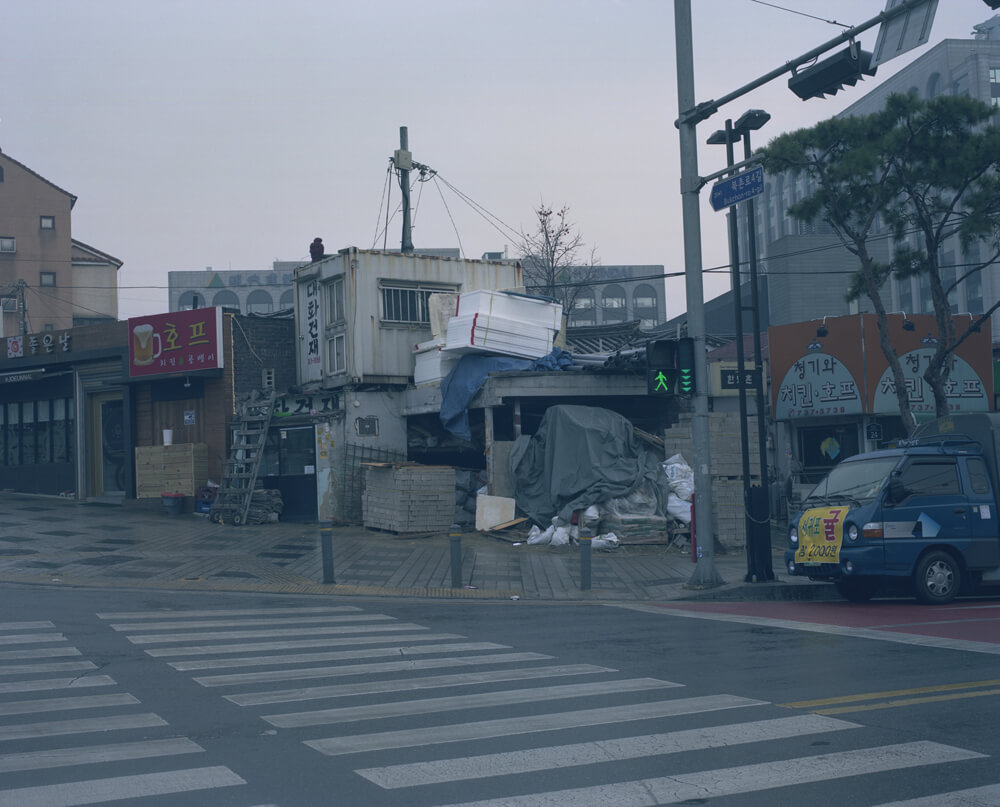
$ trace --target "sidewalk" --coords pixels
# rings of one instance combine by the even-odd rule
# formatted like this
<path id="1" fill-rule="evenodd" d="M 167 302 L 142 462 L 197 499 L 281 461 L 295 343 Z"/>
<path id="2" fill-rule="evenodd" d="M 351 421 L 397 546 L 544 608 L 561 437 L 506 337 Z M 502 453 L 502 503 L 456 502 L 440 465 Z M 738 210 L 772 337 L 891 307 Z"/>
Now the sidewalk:
<path id="1" fill-rule="evenodd" d="M 724 584 L 700 591 L 688 585 L 696 568 L 689 555 L 663 545 L 624 545 L 615 550 L 592 552 L 591 590 L 581 590 L 580 547 L 531 546 L 519 541 L 519 533 L 462 533 L 462 587 L 452 588 L 450 536 L 446 533 L 416 536 L 385 533 L 354 526 L 333 528 L 334 584 L 323 584 L 320 524 L 278 523 L 238 526 L 211 524 L 206 516 L 190 514 L 168 516 L 157 503 L 127 501 L 121 505 L 79 503 L 74 500 L 0 492 L 0 583 L 156 589 L 493 600 L 560 601 L 654 601 L 712 599 L 834 599 L 832 587 L 785 575 L 782 560 L 783 542 L 773 541 L 775 581 L 744 584 L 747 566 L 744 550 L 714 555 L 714 565 Z"/>

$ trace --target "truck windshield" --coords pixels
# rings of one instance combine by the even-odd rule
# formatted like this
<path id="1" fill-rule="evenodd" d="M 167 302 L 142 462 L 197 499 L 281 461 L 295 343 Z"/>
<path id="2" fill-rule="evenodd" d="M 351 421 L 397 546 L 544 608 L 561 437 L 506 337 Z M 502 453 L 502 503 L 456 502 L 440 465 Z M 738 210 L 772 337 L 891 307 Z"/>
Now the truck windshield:
<path id="1" fill-rule="evenodd" d="M 827 476 L 818 484 L 804 501 L 804 507 L 845 502 L 864 504 L 874 499 L 891 472 L 899 462 L 899 457 L 892 456 L 844 462 L 834 467 Z"/>

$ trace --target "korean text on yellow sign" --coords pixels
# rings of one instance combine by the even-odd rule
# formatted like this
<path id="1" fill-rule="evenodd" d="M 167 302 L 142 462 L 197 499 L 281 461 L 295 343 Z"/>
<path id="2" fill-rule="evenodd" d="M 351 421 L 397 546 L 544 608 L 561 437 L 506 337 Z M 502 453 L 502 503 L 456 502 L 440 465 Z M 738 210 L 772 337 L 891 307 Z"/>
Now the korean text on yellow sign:
<path id="1" fill-rule="evenodd" d="M 848 510 L 846 506 L 808 509 L 800 519 L 798 527 L 798 546 L 795 556 L 796 562 L 807 564 L 830 563 L 838 563 L 843 534 L 843 523 Z"/>

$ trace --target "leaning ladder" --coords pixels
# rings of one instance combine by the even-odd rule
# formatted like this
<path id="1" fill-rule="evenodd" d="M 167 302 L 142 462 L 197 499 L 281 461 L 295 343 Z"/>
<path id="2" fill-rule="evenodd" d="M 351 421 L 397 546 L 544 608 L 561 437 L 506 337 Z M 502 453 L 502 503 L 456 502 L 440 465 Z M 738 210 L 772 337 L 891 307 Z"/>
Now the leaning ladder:
<path id="1" fill-rule="evenodd" d="M 246 523 L 253 497 L 275 400 L 275 393 L 271 390 L 266 398 L 259 398 L 242 403 L 234 420 L 233 439 L 230 456 L 227 460 L 222 482 L 210 511 L 210 519 L 216 523 L 230 522 L 238 526 Z"/>

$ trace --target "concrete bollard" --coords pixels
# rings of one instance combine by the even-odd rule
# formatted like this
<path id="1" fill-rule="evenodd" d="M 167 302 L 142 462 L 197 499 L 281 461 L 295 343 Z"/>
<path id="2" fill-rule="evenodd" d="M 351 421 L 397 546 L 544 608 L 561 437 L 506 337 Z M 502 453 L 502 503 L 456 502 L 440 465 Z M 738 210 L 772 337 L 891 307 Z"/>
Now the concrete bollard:
<path id="1" fill-rule="evenodd" d="M 450 541 L 451 588 L 462 588 L 462 559 L 461 534 L 457 525 L 452 525 L 449 535 Z"/>
<path id="2" fill-rule="evenodd" d="M 323 584 L 331 584 L 335 583 L 335 575 L 333 551 L 333 531 L 332 527 L 322 527 L 320 530 L 320 538 L 322 558 Z"/>

